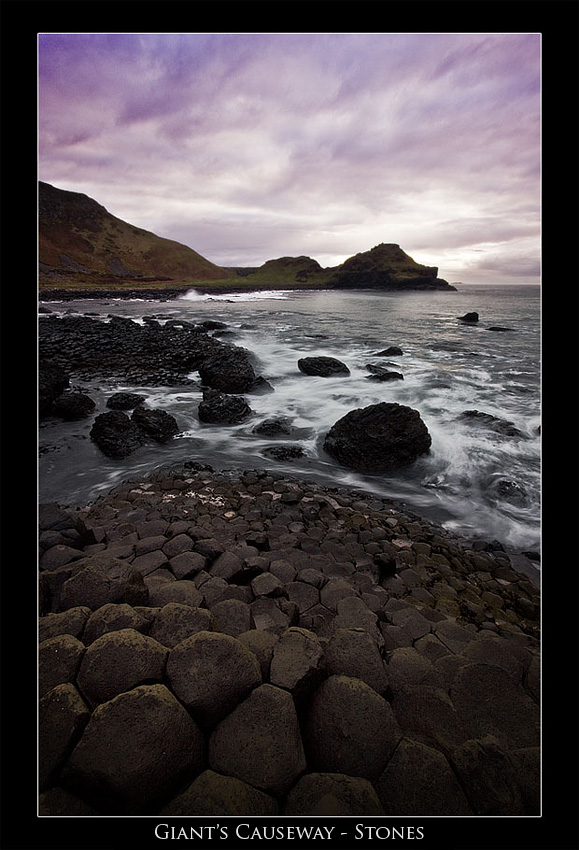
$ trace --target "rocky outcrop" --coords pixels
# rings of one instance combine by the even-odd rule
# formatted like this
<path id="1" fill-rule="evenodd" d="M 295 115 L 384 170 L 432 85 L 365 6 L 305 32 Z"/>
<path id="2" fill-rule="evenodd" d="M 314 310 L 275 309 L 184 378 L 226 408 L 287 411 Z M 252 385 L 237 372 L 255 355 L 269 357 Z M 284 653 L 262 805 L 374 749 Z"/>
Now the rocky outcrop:
<path id="1" fill-rule="evenodd" d="M 417 411 L 404 405 L 386 402 L 351 411 L 335 423 L 326 436 L 324 443 L 324 450 L 342 465 L 363 471 L 375 472 L 396 469 L 410 464 L 422 455 L 428 453 L 431 443 L 431 438 L 425 425 Z"/>
<path id="2" fill-rule="evenodd" d="M 181 469 L 161 470 L 143 481 L 127 482 L 82 511 L 69 512 L 50 504 L 40 509 L 39 729 L 40 811 L 44 816 L 161 815 L 271 816 L 319 815 L 462 816 L 533 815 L 539 814 L 539 596 L 536 588 L 500 547 L 458 539 L 388 500 L 258 472 L 220 474 L 186 465 Z"/>
<path id="3" fill-rule="evenodd" d="M 370 250 L 352 256 L 334 271 L 331 277 L 331 287 L 341 289 L 376 289 L 396 291 L 413 290 L 456 290 L 448 282 L 438 277 L 438 268 L 425 266 L 417 263 L 396 244 L 382 243 Z"/>

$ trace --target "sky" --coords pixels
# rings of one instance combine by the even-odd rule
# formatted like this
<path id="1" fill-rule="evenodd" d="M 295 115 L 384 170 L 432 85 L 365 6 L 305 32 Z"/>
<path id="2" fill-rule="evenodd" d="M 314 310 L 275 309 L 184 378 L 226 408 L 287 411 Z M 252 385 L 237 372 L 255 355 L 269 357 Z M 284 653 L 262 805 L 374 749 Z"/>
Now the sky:
<path id="1" fill-rule="evenodd" d="M 117 218 L 188 246 L 219 266 L 258 266 L 276 257 L 308 255 L 327 268 L 383 242 L 399 244 L 416 262 L 439 267 L 439 276 L 453 283 L 539 283 L 541 240 L 541 36 L 537 33 L 42 33 L 38 35 L 38 178 L 62 189 L 88 194 Z"/>

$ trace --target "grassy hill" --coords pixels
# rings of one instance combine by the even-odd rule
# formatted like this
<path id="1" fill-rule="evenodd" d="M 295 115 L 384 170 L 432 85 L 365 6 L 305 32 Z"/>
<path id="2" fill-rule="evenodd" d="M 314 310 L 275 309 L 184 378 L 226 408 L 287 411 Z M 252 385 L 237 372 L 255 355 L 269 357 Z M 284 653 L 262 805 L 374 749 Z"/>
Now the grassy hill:
<path id="1" fill-rule="evenodd" d="M 272 289 L 325 289 L 329 288 L 401 290 L 408 289 L 455 289 L 437 277 L 438 268 L 419 265 L 396 244 L 385 243 L 348 259 L 341 266 L 323 269 L 316 260 L 306 256 L 286 257 L 268 261 L 257 269 L 225 268 L 215 265 L 190 248 L 134 226 L 112 215 L 102 206 L 84 194 L 61 190 L 46 183 L 39 182 L 38 219 L 39 293 L 69 292 L 100 293 L 166 292 L 171 294 L 193 288 L 206 292 L 227 292 Z"/>

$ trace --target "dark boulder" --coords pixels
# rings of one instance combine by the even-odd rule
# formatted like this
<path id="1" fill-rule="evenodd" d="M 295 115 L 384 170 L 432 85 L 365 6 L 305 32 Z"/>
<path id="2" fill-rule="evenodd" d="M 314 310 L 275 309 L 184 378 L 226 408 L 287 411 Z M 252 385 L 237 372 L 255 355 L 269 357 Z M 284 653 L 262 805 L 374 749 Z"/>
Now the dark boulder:
<path id="1" fill-rule="evenodd" d="M 113 410 L 130 410 L 145 402 L 145 397 L 135 393 L 125 392 L 119 392 L 112 395 L 107 402 L 107 407 Z"/>
<path id="2" fill-rule="evenodd" d="M 523 436 L 521 431 L 515 427 L 513 423 L 483 412 L 474 409 L 464 411 L 459 417 L 460 420 L 487 428 L 505 436 L 519 437 Z"/>
<path id="3" fill-rule="evenodd" d="M 368 380 L 378 381 L 382 382 L 396 380 L 402 380 L 403 376 L 401 373 L 384 368 L 384 367 L 372 364 L 367 364 L 366 369 L 372 373 L 368 376 Z"/>
<path id="4" fill-rule="evenodd" d="M 375 356 L 403 356 L 403 350 L 397 346 L 391 346 L 379 352 L 377 352 Z"/>
<path id="5" fill-rule="evenodd" d="M 203 384 L 224 393 L 244 393 L 252 391 L 257 380 L 257 376 L 250 359 L 250 354 L 244 349 L 231 346 L 215 352 L 204 359 L 198 370 Z"/>
<path id="6" fill-rule="evenodd" d="M 479 314 L 476 312 L 469 312 L 461 317 L 457 317 L 462 321 L 468 323 L 477 323 L 479 320 Z"/>
<path id="7" fill-rule="evenodd" d="M 130 419 L 135 423 L 149 436 L 153 438 L 156 442 L 165 443 L 178 433 L 180 429 L 175 418 L 170 414 L 163 410 L 158 410 L 147 408 L 142 404 L 138 404 L 135 408 Z"/>
<path id="8" fill-rule="evenodd" d="M 61 418 L 68 421 L 75 421 L 84 418 L 92 413 L 96 407 L 95 402 L 83 392 L 64 392 L 54 400 L 52 406 L 52 413 Z"/>
<path id="9" fill-rule="evenodd" d="M 69 386 L 69 380 L 68 376 L 62 368 L 56 365 L 49 363 L 41 363 L 39 368 L 38 379 L 39 414 L 42 416 L 48 415 L 51 411 L 54 400 L 60 396 Z"/>
<path id="10" fill-rule="evenodd" d="M 291 445 L 278 445 L 267 447 L 263 450 L 262 454 L 271 459 L 284 462 L 295 460 L 304 457 L 306 453 L 301 446 Z"/>
<path id="11" fill-rule="evenodd" d="M 314 376 L 328 377 L 336 375 L 346 375 L 350 374 L 349 368 L 338 359 L 326 356 L 314 356 L 298 359 L 298 365 L 299 370 L 307 375 Z"/>
<path id="12" fill-rule="evenodd" d="M 128 456 L 143 444 L 145 438 L 142 429 L 122 411 L 112 410 L 96 417 L 90 432 L 91 438 L 104 454 L 114 459 L 121 459 Z"/>
<path id="13" fill-rule="evenodd" d="M 203 393 L 203 399 L 199 406 L 198 411 L 199 418 L 202 422 L 214 424 L 238 424 L 251 415 L 252 411 L 246 401 L 241 397 L 227 394 L 216 389 L 208 388 Z"/>
<path id="14" fill-rule="evenodd" d="M 402 405 L 386 402 L 351 411 L 334 424 L 326 436 L 324 443 L 324 450 L 342 465 L 363 471 L 372 472 L 388 471 L 411 464 L 420 456 L 428 453 L 431 443 L 431 437 L 417 410 Z"/>
<path id="15" fill-rule="evenodd" d="M 292 436 L 293 430 L 290 421 L 282 417 L 264 420 L 252 429 L 252 433 L 261 437 L 282 439 L 287 438 Z"/>

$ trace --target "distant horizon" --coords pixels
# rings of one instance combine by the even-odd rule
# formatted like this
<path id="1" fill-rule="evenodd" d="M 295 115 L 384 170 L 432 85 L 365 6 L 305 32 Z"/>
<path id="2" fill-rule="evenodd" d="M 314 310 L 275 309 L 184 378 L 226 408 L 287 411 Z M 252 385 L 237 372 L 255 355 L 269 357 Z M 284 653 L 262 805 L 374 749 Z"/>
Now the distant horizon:
<path id="1" fill-rule="evenodd" d="M 540 277 L 540 231 L 541 33 L 482 33 L 38 33 L 38 179 L 94 198 L 112 214 L 161 237 L 179 242 L 220 266 L 259 266 L 273 257 L 307 255 L 327 268 L 383 242 L 395 242 L 419 263 L 438 266 L 440 278 L 475 282 L 532 280 Z"/>

